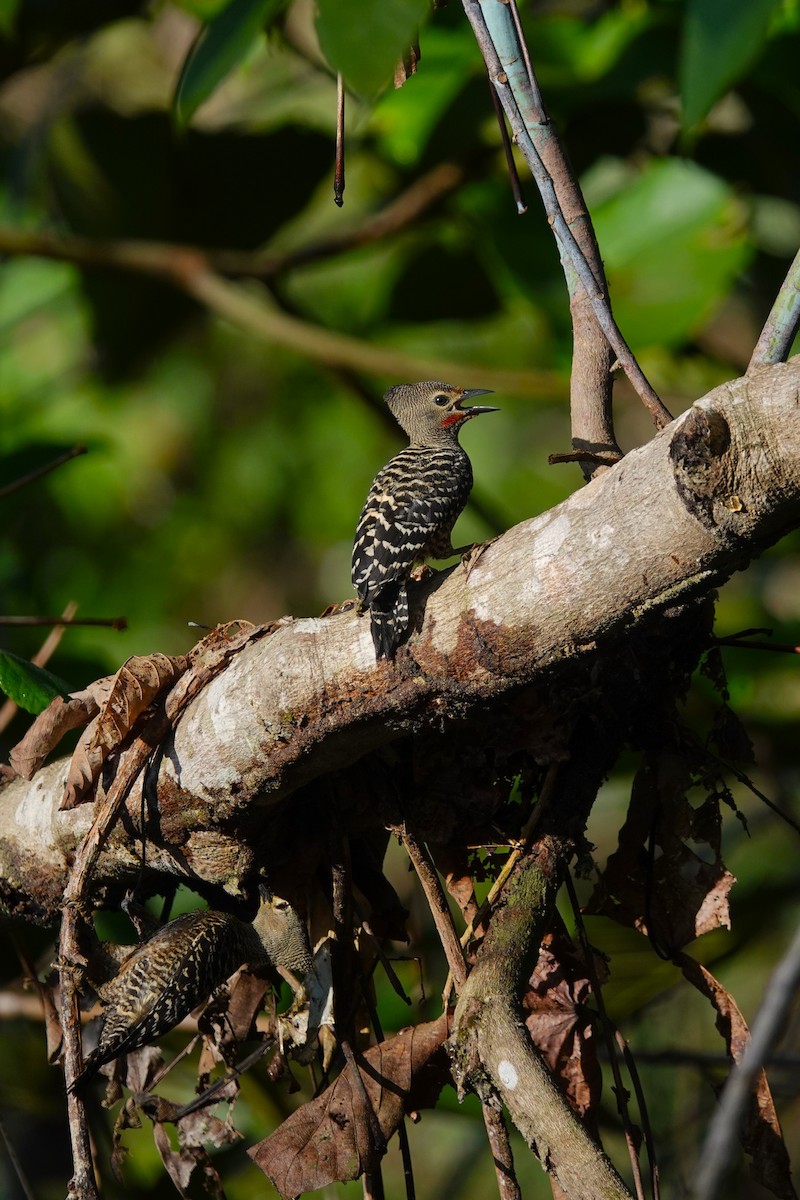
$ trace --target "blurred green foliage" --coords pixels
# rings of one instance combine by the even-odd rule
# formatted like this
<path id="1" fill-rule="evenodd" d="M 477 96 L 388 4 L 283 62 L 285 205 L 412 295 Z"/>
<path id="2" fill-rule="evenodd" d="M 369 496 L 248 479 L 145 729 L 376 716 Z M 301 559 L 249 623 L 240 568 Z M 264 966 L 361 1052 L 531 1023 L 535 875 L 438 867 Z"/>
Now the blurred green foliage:
<path id="1" fill-rule="evenodd" d="M 553 371 L 562 384 L 534 397 L 497 395 L 503 413 L 463 439 L 474 461 L 477 505 L 466 511 L 456 537 L 474 541 L 552 505 L 580 485 L 577 467 L 547 467 L 547 454 L 569 448 L 570 322 L 558 258 L 530 181 L 527 216 L 515 216 L 482 62 L 456 0 L 431 14 L 416 0 L 367 5 L 227 1 L 5 0 L 0 12 L 0 227 L 278 254 L 351 232 L 443 161 L 459 165 L 464 182 L 390 237 L 293 267 L 268 282 L 241 285 L 322 326 L 417 357 L 459 361 L 468 387 L 471 365 Z M 161 279 L 40 259 L 5 257 L 0 275 L 0 483 L 4 486 L 81 442 L 90 453 L 1 501 L 0 598 L 6 614 L 51 614 L 75 599 L 81 616 L 127 617 L 128 630 L 70 629 L 51 666 L 77 689 L 134 653 L 184 651 L 197 637 L 186 623 L 313 613 L 350 595 L 349 556 L 354 524 L 371 477 L 401 442 L 373 399 L 397 378 L 351 377 L 233 327 Z M 701 0 L 543 0 L 521 6 L 535 67 L 596 221 L 617 319 L 672 411 L 743 370 L 800 235 L 800 12 L 796 3 Z M 719 1072 L 701 1055 L 720 1051 L 711 1014 L 633 934 L 594 918 L 590 933 L 614 957 L 606 1001 L 636 1048 L 654 1055 L 642 1066 L 665 1176 L 674 1188 L 698 1146 L 713 1097 L 702 1076 Z M 751 834 L 730 818 L 726 854 L 741 881 L 733 896 L 734 931 L 696 947 L 752 1016 L 797 907 L 796 846 L 774 817 L 737 788 Z M 0 1110 L 40 1198 L 61 1195 L 67 1173 L 63 1106 L 38 1028 L 22 1019 L 0 1025 Z M 797 656 L 727 650 L 730 696 L 756 744 L 758 786 L 798 814 L 795 722 L 800 714 Z M 483 1196 L 494 1186 L 479 1119 L 448 1101 L 411 1134 L 422 1195 Z M 800 643 L 800 542 L 795 534 L 725 587 L 719 603 L 719 632 L 768 625 L 779 642 Z M 279 1120 L 292 1101 L 250 1077 L 236 1115 L 251 1142 Z M 590 831 L 601 858 L 611 851 L 629 796 L 630 776 L 621 768 L 598 801 Z M 132 1133 L 125 1195 L 170 1195 L 147 1132 Z M 331 200 L 336 67 L 348 80 L 346 203 L 340 212 Z M 411 908 L 415 950 L 421 947 L 433 1015 L 441 964 L 421 907 L 398 861 L 396 884 Z M 225 1184 L 235 1200 L 271 1193 L 240 1148 L 225 1152 Z M 617 421 L 626 448 L 651 436 L 647 421 L 625 384 L 618 384 Z M 399 91 L 379 89 L 421 20 L 419 72 Z M 3 647 L 25 657 L 38 648 L 41 630 L 2 630 Z M 517 1146 L 526 1196 L 548 1196 L 548 1184 Z M 707 724 L 712 700 L 701 686 L 686 711 L 699 731 Z M 408 1009 L 380 992 L 387 1030 L 408 1021 Z M 675 1048 L 700 1055 L 692 1065 L 666 1068 L 657 1055 Z M 796 1088 L 779 1097 L 787 1129 L 798 1114 Z M 0 1150 L 0 1190 L 14 1197 L 18 1187 Z M 397 1162 L 388 1173 L 388 1196 L 403 1195 Z M 403 982 L 418 1000 L 415 968 L 405 964 Z M 6 941 L 3 979 L 19 972 Z M 21 736 L 26 718 L 16 718 L 5 744 Z M 99 1112 L 95 1129 L 103 1152 L 109 1148 Z M 783 1047 L 798 1049 L 795 1027 Z"/>

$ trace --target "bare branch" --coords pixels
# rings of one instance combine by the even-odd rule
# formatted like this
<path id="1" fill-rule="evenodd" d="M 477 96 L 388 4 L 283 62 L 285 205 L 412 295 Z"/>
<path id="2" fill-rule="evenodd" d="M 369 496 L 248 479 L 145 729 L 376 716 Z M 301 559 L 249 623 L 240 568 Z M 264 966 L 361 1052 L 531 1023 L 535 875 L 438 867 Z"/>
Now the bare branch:
<path id="1" fill-rule="evenodd" d="M 486 1099 L 487 1082 L 496 1090 L 517 1128 L 567 1196 L 590 1200 L 630 1200 L 630 1194 L 611 1164 L 573 1112 L 544 1065 L 520 1019 L 518 995 L 523 982 L 529 976 L 543 936 L 552 921 L 556 895 L 571 849 L 570 843 L 544 837 L 518 865 L 503 906 L 495 915 L 456 1006 L 451 1047 L 454 1074 L 461 1095 L 467 1086 Z"/>
<path id="2" fill-rule="evenodd" d="M 75 458 L 87 454 L 87 448 L 82 445 L 77 445 L 50 462 L 32 471 L 9 484 L 0 487 L 0 500 L 8 496 L 43 477 Z"/>
<path id="3" fill-rule="evenodd" d="M 760 366 L 785 361 L 791 349 L 792 344 L 800 326 L 800 250 L 791 265 L 760 336 L 748 366 L 748 374 Z"/>
<path id="4" fill-rule="evenodd" d="M 556 135 L 546 119 L 530 65 L 530 59 L 520 39 L 521 29 L 510 4 L 484 3 L 480 0 L 463 0 L 463 4 L 515 138 L 530 168 L 542 196 L 547 215 L 559 242 L 571 296 L 574 290 L 569 271 L 576 275 L 607 341 L 658 428 L 663 428 L 672 418 L 645 377 L 614 320 L 605 291 L 605 281 L 590 222 L 578 188 L 568 169 L 562 152 L 558 152 L 558 177 L 562 180 L 566 174 L 578 200 L 584 225 L 583 236 L 580 243 L 573 230 L 574 215 L 565 211 L 555 186 L 555 172 L 543 160 L 558 144 Z M 596 451 L 607 447 L 591 445 L 584 448 Z"/>
<path id="5" fill-rule="evenodd" d="M 501 1109 L 490 1102 L 484 1100 L 482 1107 L 484 1123 L 497 1177 L 500 1200 L 522 1200 L 522 1195 L 514 1168 L 513 1157 L 508 1131 Z"/>
<path id="6" fill-rule="evenodd" d="M 400 837 L 414 867 L 426 896 L 448 963 L 449 969 L 457 988 L 461 988 L 466 980 L 466 967 L 445 894 L 435 868 L 426 847 L 404 826 L 393 831 Z"/>
<path id="7" fill-rule="evenodd" d="M 102 242 L 83 238 L 44 234 L 34 234 L 0 229 L 0 253 L 45 257 L 74 262 L 81 266 L 113 268 L 156 277 L 173 284 L 209 310 L 261 340 L 280 343 L 317 362 L 328 366 L 353 368 L 383 379 L 460 379 L 468 375 L 470 384 L 527 397 L 556 395 L 564 384 L 557 372 L 507 369 L 419 357 L 391 347 L 383 347 L 280 313 L 262 293 L 232 283 L 210 270 L 206 251 L 170 244 L 128 241 Z"/>

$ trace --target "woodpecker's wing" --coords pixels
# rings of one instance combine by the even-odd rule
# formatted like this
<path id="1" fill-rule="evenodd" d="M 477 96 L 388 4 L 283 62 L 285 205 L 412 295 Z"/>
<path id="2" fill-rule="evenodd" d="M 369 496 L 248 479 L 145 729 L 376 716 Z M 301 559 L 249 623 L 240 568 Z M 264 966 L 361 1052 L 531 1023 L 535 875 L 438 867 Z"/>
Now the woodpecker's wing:
<path id="1" fill-rule="evenodd" d="M 99 1043 L 87 1060 L 85 1070 L 74 1083 L 76 1088 L 95 1074 L 101 1065 L 157 1039 L 168 1032 L 195 1008 L 243 962 L 241 939 L 235 936 L 237 925 L 231 915 L 203 910 L 178 918 L 133 950 L 121 964 L 118 974 L 101 989 L 105 1007 Z"/>
<path id="2" fill-rule="evenodd" d="M 448 533 L 463 506 L 462 488 L 453 486 L 451 454 L 423 452 L 408 447 L 389 462 L 376 477 L 368 496 L 357 527 L 353 554 L 352 575 L 353 583 L 361 599 L 367 603 L 385 586 L 407 577 L 414 563 L 424 552 L 431 540 L 444 529 Z"/>

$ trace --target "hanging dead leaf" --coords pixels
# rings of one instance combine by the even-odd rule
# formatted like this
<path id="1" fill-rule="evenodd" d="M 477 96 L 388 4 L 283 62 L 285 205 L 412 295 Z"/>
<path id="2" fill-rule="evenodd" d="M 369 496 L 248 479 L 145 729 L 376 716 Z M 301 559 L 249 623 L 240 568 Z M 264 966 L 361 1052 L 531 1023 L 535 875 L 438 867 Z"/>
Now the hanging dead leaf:
<path id="1" fill-rule="evenodd" d="M 84 690 L 71 694 L 69 698 L 56 697 L 36 719 L 21 740 L 10 752 L 10 761 L 17 774 L 28 780 L 32 779 L 52 751 L 68 731 L 87 725 L 98 713 L 110 694 L 115 677 L 111 676 L 97 681 Z"/>
<path id="2" fill-rule="evenodd" d="M 183 656 L 170 656 L 157 653 L 149 656 L 135 656 L 127 660 L 113 678 L 111 688 L 98 714 L 74 751 L 65 787 L 61 810 L 70 810 L 84 797 L 98 777 L 108 755 L 120 745 L 130 732 L 135 721 L 162 691 L 169 686 L 187 669 L 188 659 Z"/>
<path id="3" fill-rule="evenodd" d="M 718 795 L 711 795 L 696 808 L 686 796 L 693 783 L 690 766 L 682 757 L 666 749 L 646 759 L 635 776 L 628 815 L 619 835 L 618 849 L 610 857 L 605 871 L 585 910 L 591 914 L 609 916 L 648 935 L 670 955 L 699 936 L 719 927 L 730 928 L 728 896 L 735 879 L 720 858 L 721 820 Z M 709 848 L 702 854 L 695 851 L 694 846 Z"/>
<path id="4" fill-rule="evenodd" d="M 463 847 L 451 846 L 438 846 L 432 851 L 438 869 L 444 876 L 447 889 L 460 908 L 466 922 L 471 925 L 477 915 L 478 907 L 475 896 L 473 876 L 470 869 L 469 854 Z"/>
<path id="5" fill-rule="evenodd" d="M 247 971 L 241 971 L 229 985 L 230 997 L 226 1017 L 225 1039 L 235 1042 L 244 1041 L 251 1035 L 257 1015 L 263 1007 L 266 993 L 270 986 L 267 980 L 259 977 Z"/>
<path id="6" fill-rule="evenodd" d="M 355 1179 L 376 1160 L 376 1148 L 370 1133 L 370 1122 L 364 1099 L 364 1092 L 385 1141 L 394 1134 L 406 1111 L 432 1106 L 450 1075 L 443 1044 L 448 1035 L 448 1019 L 444 1015 L 439 1020 L 403 1030 L 357 1058 L 363 1089 L 354 1078 L 352 1068 L 346 1068 L 326 1091 L 294 1112 L 275 1132 L 247 1152 L 286 1200 L 330 1183 Z"/>
<path id="7" fill-rule="evenodd" d="M 593 1028 L 586 1005 L 592 989 L 581 955 L 565 933 L 550 933 L 543 940 L 537 964 L 523 998 L 523 1007 L 528 1013 L 525 1023 L 538 1050 L 575 1111 L 582 1116 L 596 1112 L 600 1100 L 601 1076 Z"/>
<path id="8" fill-rule="evenodd" d="M 763 1068 L 758 1075 L 748 1110 L 744 1129 L 741 1139 L 744 1150 L 751 1157 L 751 1173 L 755 1179 L 781 1200 L 797 1200 L 797 1194 L 791 1181 L 789 1158 L 766 1074 Z M 747 1025 L 733 997 L 707 969 L 685 953 L 675 958 L 688 982 L 708 1000 L 716 1012 L 716 1025 L 725 1042 L 728 1053 L 736 1064 L 740 1061 L 750 1037 Z"/>
<path id="9" fill-rule="evenodd" d="M 186 1197 L 186 1189 L 198 1164 L 196 1154 L 183 1147 L 176 1151 L 171 1146 L 169 1135 L 163 1124 L 156 1122 L 153 1127 L 154 1142 L 164 1165 L 174 1185 L 181 1196 Z"/>

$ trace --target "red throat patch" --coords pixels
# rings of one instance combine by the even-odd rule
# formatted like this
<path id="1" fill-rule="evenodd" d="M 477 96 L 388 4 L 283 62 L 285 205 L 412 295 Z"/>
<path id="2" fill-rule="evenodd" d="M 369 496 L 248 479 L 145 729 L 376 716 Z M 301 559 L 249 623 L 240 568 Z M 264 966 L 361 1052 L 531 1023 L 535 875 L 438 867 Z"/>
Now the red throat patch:
<path id="1" fill-rule="evenodd" d="M 469 413 L 456 411 L 447 416 L 440 424 L 440 428 L 446 428 L 469 418 Z"/>

